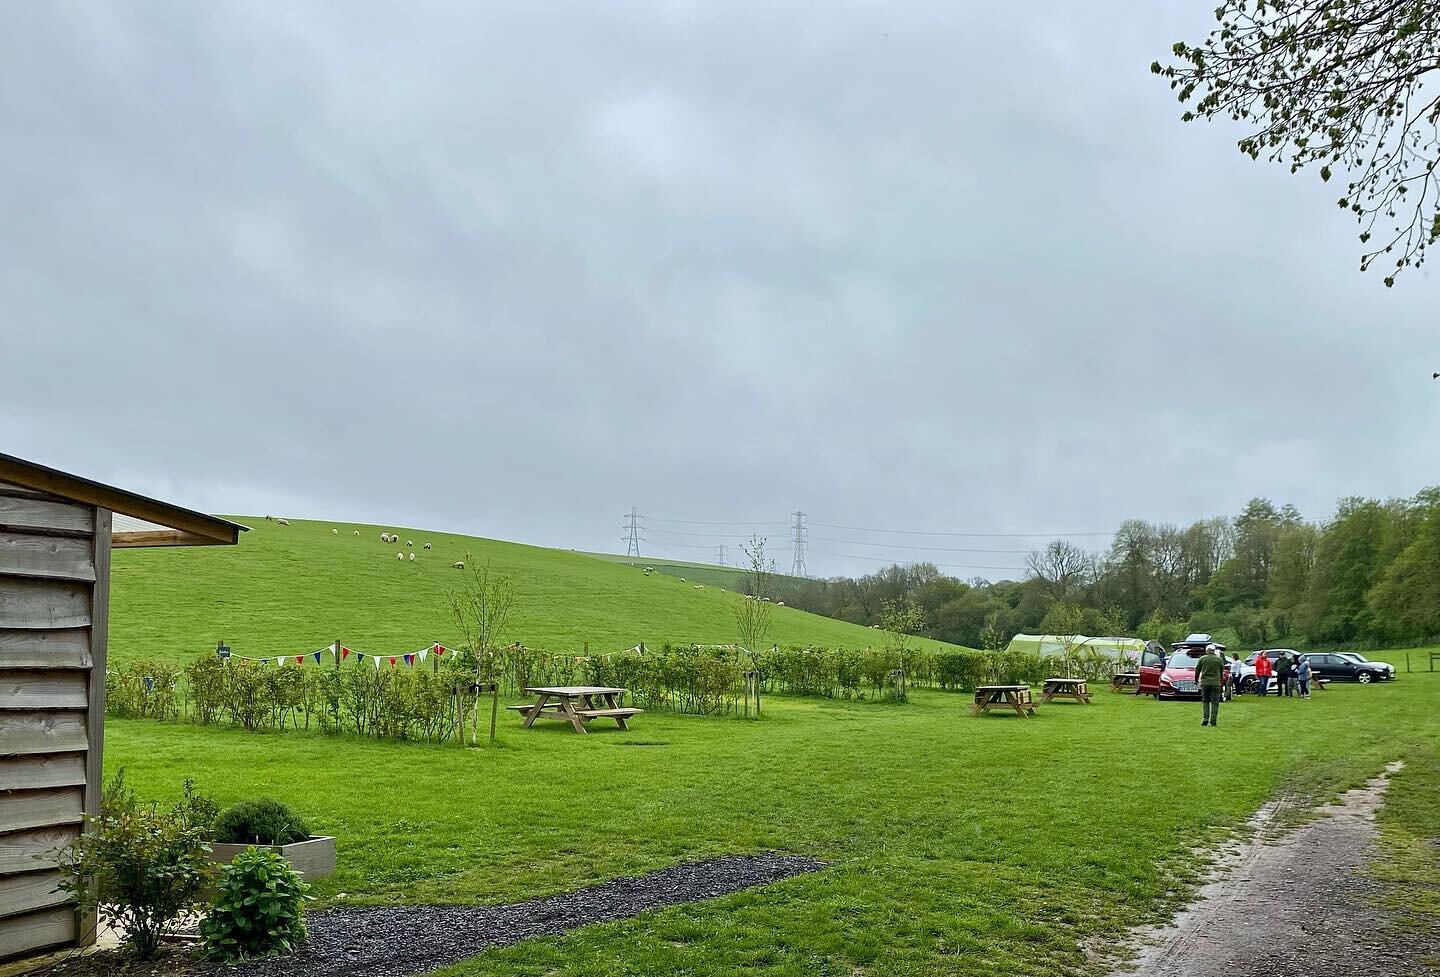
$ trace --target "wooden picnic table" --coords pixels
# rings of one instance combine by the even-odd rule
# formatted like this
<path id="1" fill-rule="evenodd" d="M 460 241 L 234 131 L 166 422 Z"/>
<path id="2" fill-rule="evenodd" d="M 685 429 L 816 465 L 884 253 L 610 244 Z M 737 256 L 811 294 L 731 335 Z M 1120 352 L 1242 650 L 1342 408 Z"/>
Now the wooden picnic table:
<path id="1" fill-rule="evenodd" d="M 1003 709 L 1013 708 L 1020 717 L 1027 717 L 1033 715 L 1035 710 L 1030 687 L 1026 685 L 989 685 L 977 687 L 971 709 L 971 717 L 981 715 L 996 707 Z"/>
<path id="2" fill-rule="evenodd" d="M 1086 680 L 1077 678 L 1063 677 L 1053 677 L 1045 680 L 1040 704 L 1049 704 L 1057 697 L 1071 699 L 1080 704 L 1091 704 L 1091 699 Z"/>
<path id="3" fill-rule="evenodd" d="M 508 710 L 516 711 L 525 716 L 524 728 L 530 728 L 538 717 L 569 722 L 577 733 L 586 733 L 585 723 L 597 718 L 613 718 L 621 730 L 628 729 L 627 719 L 644 711 L 638 708 L 621 706 L 617 699 L 628 691 L 622 688 L 582 686 L 528 687 L 523 691 L 537 696 L 536 703 L 506 706 Z"/>
<path id="4" fill-rule="evenodd" d="M 1128 688 L 1138 689 L 1140 676 L 1138 672 L 1122 672 L 1112 675 L 1110 683 L 1110 690 L 1118 692 Z"/>

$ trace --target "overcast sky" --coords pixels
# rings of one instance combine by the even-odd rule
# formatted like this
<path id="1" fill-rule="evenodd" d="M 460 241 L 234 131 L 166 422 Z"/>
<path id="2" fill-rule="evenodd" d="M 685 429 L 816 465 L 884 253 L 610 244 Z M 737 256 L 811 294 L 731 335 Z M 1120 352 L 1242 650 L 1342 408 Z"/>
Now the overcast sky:
<path id="1" fill-rule="evenodd" d="M 97 3 L 9 0 L 0 14 L 0 450 L 210 511 L 343 519 L 451 530 L 563 547 L 624 552 L 620 517 L 633 505 L 648 517 L 645 552 L 701 559 L 748 528 L 660 521 L 783 522 L 799 507 L 812 519 L 811 574 L 871 571 L 883 560 L 931 557 L 965 577 L 1023 565 L 1021 551 L 1039 539 L 896 536 L 828 527 L 1028 533 L 1109 531 L 1126 516 L 1188 523 L 1265 495 L 1323 518 L 1342 494 L 1407 495 L 1440 479 L 1435 282 L 1422 270 L 1390 290 L 1357 270 L 1356 230 L 1317 178 L 1243 160 L 1223 127 L 1187 125 L 1149 61 L 1213 25 L 1210 0 L 863 3 Z M 783 568 L 790 556 L 779 525 L 766 529 Z"/>

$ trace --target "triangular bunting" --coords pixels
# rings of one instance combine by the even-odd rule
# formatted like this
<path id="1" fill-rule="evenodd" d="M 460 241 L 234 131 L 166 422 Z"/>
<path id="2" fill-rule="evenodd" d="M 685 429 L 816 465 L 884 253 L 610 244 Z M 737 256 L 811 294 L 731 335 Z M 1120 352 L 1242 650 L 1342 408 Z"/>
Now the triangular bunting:
<path id="1" fill-rule="evenodd" d="M 380 666 L 380 657 L 371 655 L 371 658 L 377 671 Z"/>
<path id="2" fill-rule="evenodd" d="M 415 656 L 413 653 L 404 655 L 404 660 L 407 666 L 413 666 Z"/>
<path id="3" fill-rule="evenodd" d="M 313 657 L 316 663 L 320 663 L 323 651 L 317 651 L 313 653 Z"/>
<path id="4" fill-rule="evenodd" d="M 397 659 L 394 655 L 389 658 L 389 663 L 392 667 L 396 665 Z"/>
<path id="5" fill-rule="evenodd" d="M 295 656 L 295 660 L 297 664 L 303 664 L 304 658 L 304 654 Z"/>
<path id="6" fill-rule="evenodd" d="M 340 655 L 342 661 L 351 654 L 351 650 L 347 647 L 341 646 L 340 651 Z M 363 658 L 363 655 L 359 657 Z"/>
<path id="7" fill-rule="evenodd" d="M 444 647 L 437 643 L 433 647 L 433 651 L 436 656 L 442 656 L 447 651 Z"/>
<path id="8" fill-rule="evenodd" d="M 428 649 L 424 649 L 419 652 L 418 656 L 421 663 L 425 662 L 428 651 Z"/>

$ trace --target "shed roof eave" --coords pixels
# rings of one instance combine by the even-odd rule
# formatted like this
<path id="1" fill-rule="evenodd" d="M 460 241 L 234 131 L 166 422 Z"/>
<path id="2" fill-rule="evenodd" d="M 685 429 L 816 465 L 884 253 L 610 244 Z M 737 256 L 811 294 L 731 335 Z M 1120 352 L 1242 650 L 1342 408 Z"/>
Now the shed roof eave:
<path id="1" fill-rule="evenodd" d="M 160 526 L 155 532 L 118 533 L 111 542 L 117 546 L 233 545 L 238 543 L 239 533 L 249 528 L 240 524 L 134 493 L 0 452 L 0 480 L 103 508 Z"/>

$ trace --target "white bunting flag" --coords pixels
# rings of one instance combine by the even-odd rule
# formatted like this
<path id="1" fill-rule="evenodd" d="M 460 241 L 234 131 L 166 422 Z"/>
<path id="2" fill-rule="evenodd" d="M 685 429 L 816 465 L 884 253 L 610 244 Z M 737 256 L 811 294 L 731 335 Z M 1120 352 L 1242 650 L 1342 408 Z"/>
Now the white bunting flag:
<path id="1" fill-rule="evenodd" d="M 380 657 L 372 655 L 371 657 L 373 662 L 376 669 L 378 671 L 380 667 Z"/>
<path id="2" fill-rule="evenodd" d="M 428 652 L 428 648 L 423 650 L 419 651 L 419 660 L 423 663 L 425 662 Z"/>

